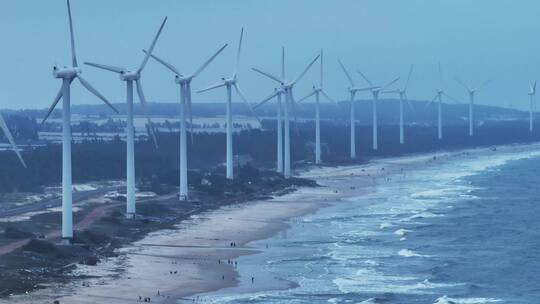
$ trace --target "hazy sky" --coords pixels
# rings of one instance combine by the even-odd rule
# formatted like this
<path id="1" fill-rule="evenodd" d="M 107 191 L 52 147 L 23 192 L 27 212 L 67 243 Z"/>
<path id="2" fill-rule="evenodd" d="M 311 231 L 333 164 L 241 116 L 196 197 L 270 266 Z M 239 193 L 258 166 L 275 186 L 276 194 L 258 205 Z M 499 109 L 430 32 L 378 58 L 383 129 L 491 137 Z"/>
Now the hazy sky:
<path id="1" fill-rule="evenodd" d="M 405 77 L 410 63 L 417 64 L 408 95 L 412 99 L 432 99 L 438 84 L 437 62 L 442 62 L 446 89 L 450 94 L 465 100 L 467 95 L 453 80 L 458 76 L 473 86 L 493 78 L 492 84 L 477 95 L 478 103 L 527 107 L 528 81 L 540 77 L 538 72 L 540 49 L 539 30 L 540 0 L 263 0 L 191 1 L 169 0 L 71 0 L 79 62 L 94 61 L 136 69 L 142 59 L 141 48 L 147 48 L 163 17 L 170 17 L 154 52 L 173 63 L 182 71 L 190 73 L 225 42 L 230 45 L 201 76 L 193 82 L 194 89 L 209 85 L 232 72 L 240 28 L 245 27 L 244 45 L 238 82 L 250 100 L 257 101 L 272 92 L 274 84 L 250 70 L 254 66 L 279 74 L 280 46 L 287 48 L 286 66 L 289 78 L 295 77 L 322 47 L 325 51 L 325 88 L 335 99 L 347 99 L 347 82 L 336 61 L 340 57 L 350 70 L 358 67 L 377 83 L 386 82 L 397 76 Z M 60 85 L 60 80 L 52 78 L 53 64 L 65 65 L 70 63 L 68 26 L 65 0 L 1 0 L 0 5 L 0 37 L 2 45 L 0 59 L 0 108 L 44 108 L 49 106 Z M 147 98 L 151 101 L 173 102 L 178 100 L 178 86 L 174 84 L 172 73 L 151 61 L 144 72 L 143 81 Z M 125 84 L 119 81 L 118 75 L 84 66 L 84 76 L 113 102 L 125 101 Z M 306 94 L 317 78 L 317 69 L 313 69 L 294 91 L 297 99 Z M 73 88 L 73 103 L 99 103 L 77 83 Z M 225 89 L 194 95 L 194 102 L 220 101 L 225 99 Z M 354 76 L 359 86 L 364 83 L 355 71 Z"/>

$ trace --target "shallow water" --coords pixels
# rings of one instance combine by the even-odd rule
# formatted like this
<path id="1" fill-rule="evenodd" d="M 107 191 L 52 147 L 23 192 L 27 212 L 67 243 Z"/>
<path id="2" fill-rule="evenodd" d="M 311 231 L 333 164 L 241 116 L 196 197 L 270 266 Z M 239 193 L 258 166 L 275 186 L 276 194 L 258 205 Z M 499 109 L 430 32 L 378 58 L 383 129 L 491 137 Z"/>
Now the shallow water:
<path id="1" fill-rule="evenodd" d="M 262 254 L 244 257 L 239 260 L 239 271 L 245 283 L 241 288 L 227 290 L 201 297 L 206 301 L 214 303 L 459 303 L 467 304 L 488 303 L 538 303 L 540 296 L 540 187 L 540 156 L 538 152 L 521 152 L 517 153 L 493 153 L 478 157 L 450 159 L 429 168 L 394 176 L 391 181 L 379 183 L 370 195 L 347 200 L 320 210 L 315 214 L 291 221 L 290 229 L 270 239 L 249 244 L 262 249 Z M 297 283 L 297 287 L 284 290 L 249 291 L 268 280 L 268 276 Z M 255 276 L 255 284 L 251 285 L 251 276 Z"/>

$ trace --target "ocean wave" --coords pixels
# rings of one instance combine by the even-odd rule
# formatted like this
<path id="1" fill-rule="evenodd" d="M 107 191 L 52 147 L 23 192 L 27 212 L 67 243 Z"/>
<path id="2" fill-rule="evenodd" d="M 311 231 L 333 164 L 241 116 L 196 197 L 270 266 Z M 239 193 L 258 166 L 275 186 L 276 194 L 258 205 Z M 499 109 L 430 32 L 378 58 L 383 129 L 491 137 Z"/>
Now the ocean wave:
<path id="1" fill-rule="evenodd" d="M 484 304 L 501 302 L 502 301 L 498 299 L 488 298 L 452 298 L 445 296 L 439 298 L 433 303 L 436 304 Z"/>
<path id="2" fill-rule="evenodd" d="M 395 235 L 402 236 L 402 237 L 406 235 L 408 233 L 412 231 L 406 229 L 400 228 L 402 229 L 399 229 L 395 231 L 394 232 Z"/>
<path id="3" fill-rule="evenodd" d="M 430 257 L 426 255 L 422 255 L 417 253 L 412 250 L 408 249 L 401 249 L 398 253 L 398 255 L 405 257 Z"/>

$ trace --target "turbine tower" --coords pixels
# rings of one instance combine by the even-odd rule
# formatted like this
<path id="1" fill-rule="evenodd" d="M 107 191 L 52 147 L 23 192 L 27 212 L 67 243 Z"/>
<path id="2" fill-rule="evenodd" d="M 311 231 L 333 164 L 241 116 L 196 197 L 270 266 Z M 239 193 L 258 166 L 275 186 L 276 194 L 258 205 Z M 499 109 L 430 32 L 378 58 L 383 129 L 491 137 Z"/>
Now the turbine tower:
<path id="1" fill-rule="evenodd" d="M 327 94 L 323 88 L 323 51 L 321 48 L 320 55 L 320 73 L 319 86 L 313 86 L 312 92 L 306 96 L 297 101 L 298 103 L 314 95 L 315 95 L 315 127 L 316 125 L 315 132 L 315 164 L 322 164 L 321 157 L 321 153 L 320 130 L 320 96 L 321 94 L 328 100 L 335 103 L 335 101 Z"/>
<path id="2" fill-rule="evenodd" d="M 27 168 L 26 164 L 21 155 L 16 145 L 13 137 L 2 115 L 0 113 L 0 128 L 10 144 L 13 150 L 16 154 L 20 162 L 24 168 Z"/>
<path id="3" fill-rule="evenodd" d="M 302 73 L 293 80 L 289 82 L 284 81 L 284 72 L 281 79 L 271 74 L 256 68 L 251 68 L 255 71 L 277 82 L 281 85 L 279 90 L 277 90 L 275 94 L 269 97 L 268 100 L 279 94 L 283 94 L 285 96 L 284 119 L 284 178 L 291 178 L 291 165 L 290 142 L 290 118 L 289 111 L 294 109 L 294 100 L 293 93 L 294 85 L 305 75 L 320 56 L 318 54 L 307 66 Z M 284 61 L 282 61 L 282 73 L 284 70 Z M 282 48 L 282 53 L 284 54 L 284 48 Z M 284 55 L 281 57 L 284 59 Z"/>
<path id="4" fill-rule="evenodd" d="M 475 97 L 475 93 L 486 85 L 491 81 L 489 80 L 485 82 L 480 86 L 476 88 L 472 88 L 468 86 L 463 82 L 460 79 L 456 78 L 456 82 L 462 86 L 466 89 L 469 95 L 469 110 L 468 117 L 469 123 L 469 136 L 473 136 L 474 134 L 474 121 L 473 110 Z"/>
<path id="5" fill-rule="evenodd" d="M 257 104 L 253 109 L 256 109 L 275 97 L 277 97 L 276 117 L 277 125 L 277 143 L 276 172 L 283 174 L 284 172 L 284 163 L 283 159 L 284 155 L 283 148 L 283 119 L 282 115 L 284 111 L 282 103 L 282 99 L 284 94 L 284 90 L 280 87 L 274 89 L 274 93 Z M 282 46 L 281 75 L 281 83 L 285 83 L 285 65 L 284 67 L 285 53 L 284 49 Z M 258 69 L 253 68 L 254 71 Z"/>
<path id="6" fill-rule="evenodd" d="M 408 104 L 411 109 L 414 109 L 408 99 L 407 92 L 407 91 L 412 73 L 415 65 L 411 65 L 405 86 L 401 89 L 400 89 L 385 91 L 382 93 L 395 94 L 399 94 L 399 138 L 400 144 L 404 144 L 404 109 L 403 104 L 406 100 Z"/>
<path id="7" fill-rule="evenodd" d="M 75 48 L 75 44 L 72 19 L 71 15 L 70 2 L 67 0 L 71 46 L 72 60 L 72 66 L 65 66 L 61 68 L 53 66 L 53 76 L 58 79 L 62 79 L 62 85 L 46 115 L 42 123 L 49 117 L 61 98 L 63 99 L 62 110 L 62 117 L 63 119 L 62 128 L 63 137 L 62 148 L 62 238 L 64 243 L 69 244 L 73 238 L 72 219 L 72 190 L 71 147 L 71 121 L 70 100 L 71 84 L 75 78 L 89 91 L 100 99 L 117 113 L 119 113 L 113 105 L 86 80 L 81 75 L 82 71 L 78 66 Z"/>
<path id="8" fill-rule="evenodd" d="M 530 90 L 528 94 L 529 96 L 530 107 L 529 108 L 529 130 L 532 134 L 533 128 L 533 112 L 536 112 L 536 104 L 535 100 L 536 90 L 537 81 L 536 80 L 532 83 L 530 83 Z"/>
<path id="9" fill-rule="evenodd" d="M 85 64 L 111 72 L 118 73 L 121 81 L 126 82 L 127 115 L 126 134 L 127 155 L 126 160 L 126 180 L 127 191 L 126 218 L 133 218 L 136 213 L 135 180 L 135 166 L 134 143 L 134 128 L 133 97 L 133 84 L 135 84 L 139 99 L 146 115 L 149 126 L 150 134 L 157 149 L 157 141 L 153 129 L 151 121 L 146 108 L 146 100 L 142 89 L 141 80 L 141 73 L 148 62 L 149 56 L 155 46 L 167 19 L 165 17 L 150 47 L 150 52 L 144 58 L 137 71 L 131 71 L 125 68 L 89 62 L 85 62 Z"/>
<path id="10" fill-rule="evenodd" d="M 384 86 L 380 86 L 374 85 L 360 70 L 356 70 L 368 84 L 371 88 L 370 90 L 373 96 L 372 105 L 372 146 L 373 150 L 378 150 L 378 123 L 377 106 L 379 98 L 379 94 L 386 89 L 392 85 L 400 79 L 399 77 L 393 80 Z"/>
<path id="11" fill-rule="evenodd" d="M 226 126 L 226 175 L 227 179 L 232 180 L 233 178 L 233 146 L 232 139 L 233 135 L 232 114 L 232 88 L 234 88 L 236 92 L 246 104 L 250 110 L 253 116 L 257 117 L 254 112 L 253 109 L 240 88 L 239 88 L 237 79 L 238 73 L 238 68 L 240 60 L 241 51 L 243 35 L 243 27 L 240 36 L 237 55 L 235 68 L 231 77 L 229 78 L 224 78 L 218 83 L 197 91 L 199 93 L 209 91 L 221 87 L 226 87 L 227 93 L 226 118 L 227 121 Z"/>
<path id="12" fill-rule="evenodd" d="M 355 99 L 356 93 L 365 91 L 369 91 L 373 89 L 372 87 L 362 88 L 356 86 L 351 76 L 343 64 L 339 59 L 338 62 L 346 76 L 349 81 L 350 85 L 348 89 L 350 96 L 350 155 L 351 159 L 355 159 L 357 155 L 356 154 L 356 136 L 355 132 L 356 128 L 355 121 L 356 121 L 355 116 Z"/>
<path id="13" fill-rule="evenodd" d="M 175 74 L 175 83 L 179 84 L 180 92 L 180 171 L 179 200 L 189 200 L 188 186 L 187 163 L 187 134 L 186 125 L 187 127 L 186 113 L 189 112 L 190 120 L 190 124 L 192 127 L 192 115 L 191 108 L 192 104 L 191 95 L 191 81 L 196 77 L 228 46 L 225 44 L 196 70 L 193 74 L 186 75 L 180 72 L 176 67 L 157 56 L 152 54 L 150 56 Z"/>

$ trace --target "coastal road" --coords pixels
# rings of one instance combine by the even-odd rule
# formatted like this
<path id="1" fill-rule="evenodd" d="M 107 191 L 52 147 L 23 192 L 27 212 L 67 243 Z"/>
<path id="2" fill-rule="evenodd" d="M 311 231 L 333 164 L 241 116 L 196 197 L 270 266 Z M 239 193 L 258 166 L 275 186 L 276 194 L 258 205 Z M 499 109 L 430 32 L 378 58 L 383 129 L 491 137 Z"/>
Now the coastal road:
<path id="1" fill-rule="evenodd" d="M 62 197 L 58 198 L 45 200 L 5 210 L 0 210 L 0 218 L 10 217 L 15 216 L 21 215 L 32 212 L 42 211 L 46 209 L 51 208 L 60 207 L 62 203 Z M 80 202 L 96 197 L 101 196 L 111 191 L 119 191 L 125 189 L 125 186 L 113 186 L 109 187 L 105 187 L 94 190 L 73 192 L 73 204 Z"/>

